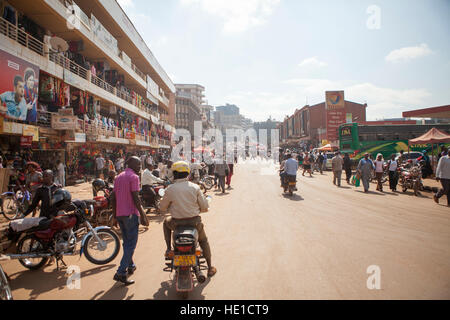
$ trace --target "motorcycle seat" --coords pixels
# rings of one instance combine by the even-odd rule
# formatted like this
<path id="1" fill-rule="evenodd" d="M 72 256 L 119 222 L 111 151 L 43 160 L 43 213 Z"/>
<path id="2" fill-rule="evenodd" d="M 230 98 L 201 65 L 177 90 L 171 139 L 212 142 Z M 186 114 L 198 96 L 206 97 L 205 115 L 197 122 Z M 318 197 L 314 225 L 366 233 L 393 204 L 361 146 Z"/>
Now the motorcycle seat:
<path id="1" fill-rule="evenodd" d="M 52 220 L 44 217 L 40 217 L 42 218 L 27 218 L 23 219 L 15 220 L 10 223 L 10 229 L 14 232 L 18 233 L 31 230 L 36 231 L 41 230 L 45 230 L 49 228 Z"/>

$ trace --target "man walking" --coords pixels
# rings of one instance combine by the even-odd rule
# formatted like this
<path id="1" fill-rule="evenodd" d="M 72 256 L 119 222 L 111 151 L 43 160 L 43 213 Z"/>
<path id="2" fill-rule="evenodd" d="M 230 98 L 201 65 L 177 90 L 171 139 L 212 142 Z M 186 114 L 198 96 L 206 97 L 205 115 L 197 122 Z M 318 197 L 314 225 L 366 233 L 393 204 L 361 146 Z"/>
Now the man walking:
<path id="1" fill-rule="evenodd" d="M 218 183 L 223 195 L 225 192 L 225 178 L 229 173 L 229 169 L 228 164 L 222 159 L 224 158 L 216 158 L 215 163 L 215 172 L 217 175 L 218 179 Z"/>
<path id="2" fill-rule="evenodd" d="M 105 165 L 105 160 L 102 156 L 101 154 L 99 155 L 98 155 L 95 161 L 96 175 L 97 178 L 101 178 L 101 173 L 102 175 Z"/>
<path id="3" fill-rule="evenodd" d="M 352 162 L 350 158 L 348 153 L 345 153 L 343 160 L 344 160 L 344 164 L 343 166 L 346 173 L 346 178 L 347 184 L 351 184 L 350 181 L 350 180 L 352 176 Z"/>
<path id="4" fill-rule="evenodd" d="M 318 162 L 319 166 L 320 174 L 323 174 L 323 166 L 324 158 L 325 158 L 322 152 L 321 151 L 318 157 Z"/>
<path id="5" fill-rule="evenodd" d="M 128 168 L 117 177 L 114 184 L 114 191 L 111 197 L 114 221 L 114 225 L 119 224 L 122 233 L 123 243 L 123 256 L 116 274 L 113 279 L 126 285 L 134 284 L 134 280 L 129 280 L 128 276 L 133 274 L 136 270 L 136 266 L 133 261 L 133 255 L 137 244 L 138 238 L 139 221 L 140 217 L 144 226 L 148 226 L 149 223 L 141 204 L 139 197 L 140 185 L 140 181 L 139 176 L 141 167 L 141 163 L 139 157 L 131 157 L 127 162 Z"/>
<path id="6" fill-rule="evenodd" d="M 443 189 L 442 189 L 435 195 L 434 196 L 434 201 L 439 204 L 439 199 L 444 195 L 448 196 L 447 197 L 447 206 L 449 206 L 450 208 L 450 158 L 447 150 L 444 156 L 443 155 L 439 161 L 438 166 L 436 172 L 436 179 L 441 182 Z"/>
<path id="7" fill-rule="evenodd" d="M 370 185 L 370 181 L 372 174 L 372 173 L 375 168 L 373 162 L 369 159 L 369 155 L 367 152 L 364 156 L 364 159 L 361 159 L 358 165 L 357 169 L 360 173 L 362 182 L 364 188 L 364 192 L 367 193 L 369 190 Z"/>
<path id="8" fill-rule="evenodd" d="M 393 192 L 396 192 L 396 190 L 398 182 L 398 174 L 397 170 L 398 166 L 398 162 L 395 159 L 395 155 L 394 153 L 391 157 L 391 158 L 388 163 L 389 176 L 389 180 L 390 188 Z"/>
<path id="9" fill-rule="evenodd" d="M 340 152 L 336 152 L 335 155 L 332 160 L 333 180 L 333 184 L 338 186 L 339 188 L 341 185 L 341 180 L 343 165 L 344 161 L 340 155 Z"/>

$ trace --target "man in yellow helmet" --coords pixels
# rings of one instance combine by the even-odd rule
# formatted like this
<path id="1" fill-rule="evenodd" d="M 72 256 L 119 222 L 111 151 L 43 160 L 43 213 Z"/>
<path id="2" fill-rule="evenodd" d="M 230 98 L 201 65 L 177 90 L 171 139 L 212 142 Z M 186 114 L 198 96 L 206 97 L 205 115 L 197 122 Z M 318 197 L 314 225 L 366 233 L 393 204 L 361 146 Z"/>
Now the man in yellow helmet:
<path id="1" fill-rule="evenodd" d="M 217 271 L 211 264 L 211 252 L 209 244 L 200 215 L 200 213 L 207 212 L 209 208 L 208 202 L 201 191 L 198 185 L 188 181 L 188 177 L 190 173 L 190 167 L 187 162 L 181 161 L 173 164 L 172 169 L 175 182 L 167 188 L 164 196 L 160 204 L 161 212 L 170 211 L 171 216 L 166 218 L 163 225 L 165 239 L 167 247 L 166 256 L 171 249 L 171 232 L 175 230 L 179 226 L 191 226 L 196 227 L 199 235 L 199 244 L 203 251 L 203 255 L 208 265 L 208 277 L 214 276 Z"/>

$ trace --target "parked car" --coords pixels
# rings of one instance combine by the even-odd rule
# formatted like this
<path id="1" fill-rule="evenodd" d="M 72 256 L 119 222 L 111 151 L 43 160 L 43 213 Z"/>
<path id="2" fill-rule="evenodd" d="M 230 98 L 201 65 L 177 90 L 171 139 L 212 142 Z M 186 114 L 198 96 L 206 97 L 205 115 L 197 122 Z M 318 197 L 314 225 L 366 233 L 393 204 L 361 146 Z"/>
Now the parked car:
<path id="1" fill-rule="evenodd" d="M 327 160 L 326 165 L 326 170 L 330 170 L 331 172 L 332 168 L 332 160 L 335 155 L 335 153 L 330 152 L 325 154 Z"/>
<path id="2" fill-rule="evenodd" d="M 419 152 L 406 152 L 402 155 L 404 155 L 405 161 L 412 160 L 414 165 L 417 164 L 418 161 L 416 160 L 420 157 L 423 156 L 423 153 Z M 397 153 L 396 155 L 396 159 L 397 161 L 400 156 L 400 153 Z"/>

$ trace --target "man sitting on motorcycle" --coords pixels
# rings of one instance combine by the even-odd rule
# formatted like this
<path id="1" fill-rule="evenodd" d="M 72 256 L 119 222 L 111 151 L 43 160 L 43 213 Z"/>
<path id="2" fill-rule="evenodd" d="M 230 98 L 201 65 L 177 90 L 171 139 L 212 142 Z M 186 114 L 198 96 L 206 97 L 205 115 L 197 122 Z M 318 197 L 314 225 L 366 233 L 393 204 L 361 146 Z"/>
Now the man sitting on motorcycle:
<path id="1" fill-rule="evenodd" d="M 209 243 L 201 220 L 200 213 L 207 212 L 209 208 L 208 202 L 201 191 L 199 186 L 187 180 L 190 173 L 190 167 L 187 162 L 181 161 L 173 164 L 172 169 L 175 179 L 174 183 L 167 188 L 164 196 L 160 204 L 161 212 L 170 211 L 171 217 L 166 218 L 163 225 L 164 235 L 167 247 L 166 258 L 171 250 L 171 234 L 178 226 L 189 226 L 196 227 L 199 235 L 199 243 L 208 266 L 208 276 L 211 277 L 215 275 L 217 271 L 211 264 L 211 252 Z"/>
<path id="2" fill-rule="evenodd" d="M 284 181 L 283 186 L 286 191 L 287 189 L 287 183 L 291 180 L 292 180 L 296 181 L 298 168 L 298 163 L 294 158 L 293 160 L 292 154 L 288 154 L 287 156 L 287 160 L 285 161 L 283 169 L 284 169 Z"/>
<path id="3" fill-rule="evenodd" d="M 24 217 L 28 215 L 36 209 L 40 201 L 41 201 L 40 217 L 52 218 L 58 214 L 55 210 L 52 210 L 51 201 L 52 196 L 57 190 L 61 188 L 61 186 L 54 183 L 54 176 L 52 170 L 46 170 L 43 174 L 43 183 L 41 187 L 37 189 L 34 197 L 31 204 L 24 214 Z"/>
<path id="4" fill-rule="evenodd" d="M 156 195 L 156 194 L 152 186 L 156 184 L 164 184 L 164 180 L 161 179 L 152 174 L 153 166 L 153 165 L 146 163 L 146 168 L 143 173 L 142 176 L 142 191 L 143 199 L 145 202 L 145 206 L 150 208 L 153 204 L 154 206 L 154 202 Z"/>

